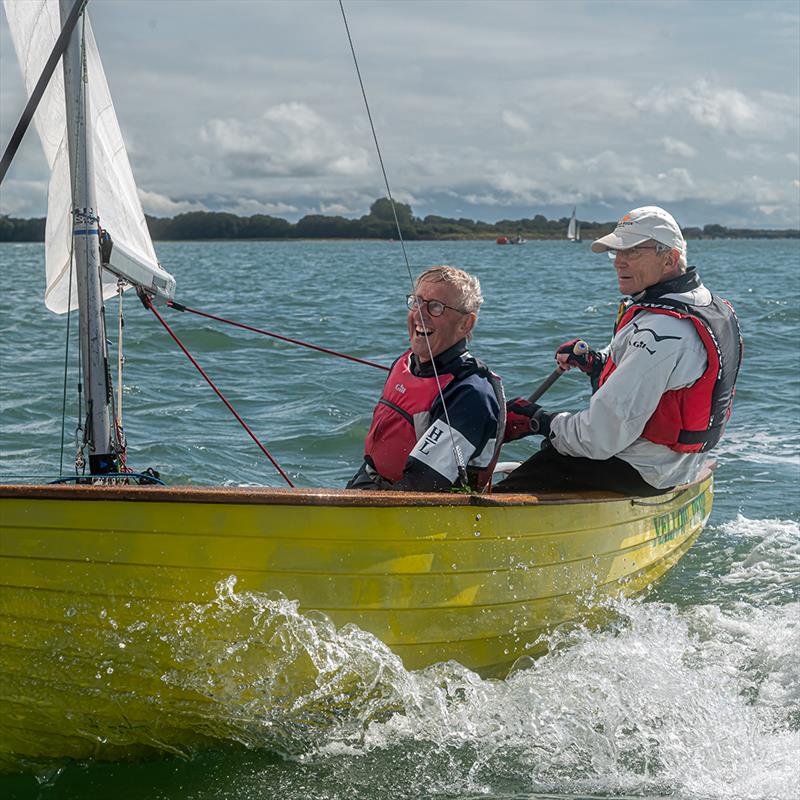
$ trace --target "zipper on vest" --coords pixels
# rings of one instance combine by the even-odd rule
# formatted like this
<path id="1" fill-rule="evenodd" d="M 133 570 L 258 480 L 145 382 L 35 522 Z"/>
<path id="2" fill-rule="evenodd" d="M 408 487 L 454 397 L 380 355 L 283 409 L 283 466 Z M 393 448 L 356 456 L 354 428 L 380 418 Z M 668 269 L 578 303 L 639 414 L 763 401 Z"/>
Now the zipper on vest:
<path id="1" fill-rule="evenodd" d="M 383 398 L 379 399 L 379 404 L 383 404 L 389 407 L 398 413 L 407 421 L 413 426 L 414 423 L 413 418 L 410 414 L 400 407 L 389 401 Z"/>

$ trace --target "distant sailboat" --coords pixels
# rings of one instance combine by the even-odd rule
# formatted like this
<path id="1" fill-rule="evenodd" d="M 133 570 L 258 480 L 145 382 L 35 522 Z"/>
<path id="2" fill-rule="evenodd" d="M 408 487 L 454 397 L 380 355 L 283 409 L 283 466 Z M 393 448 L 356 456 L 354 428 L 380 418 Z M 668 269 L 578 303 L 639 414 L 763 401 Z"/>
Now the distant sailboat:
<path id="1" fill-rule="evenodd" d="M 567 233 L 567 239 L 574 242 L 581 242 L 580 233 L 580 225 L 576 219 L 576 207 L 574 207 L 568 226 Z"/>

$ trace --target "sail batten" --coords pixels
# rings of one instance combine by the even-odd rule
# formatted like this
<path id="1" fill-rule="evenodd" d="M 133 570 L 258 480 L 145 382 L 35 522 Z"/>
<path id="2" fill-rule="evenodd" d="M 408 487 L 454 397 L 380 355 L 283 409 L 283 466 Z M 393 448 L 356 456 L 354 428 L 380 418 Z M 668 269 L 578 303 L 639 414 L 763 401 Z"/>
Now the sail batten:
<path id="1" fill-rule="evenodd" d="M 90 22 L 87 15 L 84 22 L 79 22 L 73 35 L 84 34 L 91 113 L 92 146 L 95 166 L 97 211 L 101 226 L 108 230 L 116 247 L 126 254 L 124 261 L 135 263 L 134 273 L 146 287 L 171 285 L 174 292 L 174 279 L 159 266 L 147 226 Z M 51 173 L 48 189 L 48 210 L 45 235 L 46 286 L 44 297 L 47 308 L 57 313 L 65 313 L 68 309 L 72 225 L 71 212 L 72 207 L 64 98 L 64 81 L 60 70 L 56 70 L 33 118 Z M 28 95 L 32 92 L 60 32 L 59 0 L 42 0 L 38 2 L 3 1 L 12 39 L 22 71 Z M 116 293 L 119 273 L 103 272 L 103 297 L 107 299 Z M 73 269 L 72 308 L 78 307 Z"/>

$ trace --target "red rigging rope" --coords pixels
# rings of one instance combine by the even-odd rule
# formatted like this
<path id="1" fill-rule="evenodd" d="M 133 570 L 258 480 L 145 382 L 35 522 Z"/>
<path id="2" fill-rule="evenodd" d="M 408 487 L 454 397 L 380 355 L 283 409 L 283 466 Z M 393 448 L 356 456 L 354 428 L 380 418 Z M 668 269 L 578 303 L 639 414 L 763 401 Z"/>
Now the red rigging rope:
<path id="1" fill-rule="evenodd" d="M 152 311 L 158 320 L 217 395 L 223 402 L 257 445 L 270 461 L 291 488 L 295 488 L 293 483 L 273 457 L 255 435 L 249 427 L 207 375 L 155 308 L 150 299 L 143 291 L 139 290 L 139 297 L 145 307 Z"/>
<path id="2" fill-rule="evenodd" d="M 271 332 L 197 310 L 173 301 L 167 301 L 166 305 L 175 310 L 189 312 L 209 319 L 227 324 L 250 331 L 309 348 L 314 350 L 387 371 L 391 371 L 389 367 L 332 350 Z"/>

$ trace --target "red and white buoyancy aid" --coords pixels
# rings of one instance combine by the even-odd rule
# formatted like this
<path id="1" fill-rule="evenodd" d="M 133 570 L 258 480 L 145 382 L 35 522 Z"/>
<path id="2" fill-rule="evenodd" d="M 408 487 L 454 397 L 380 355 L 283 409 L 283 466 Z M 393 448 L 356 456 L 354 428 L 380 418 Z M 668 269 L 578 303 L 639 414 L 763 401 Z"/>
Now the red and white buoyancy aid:
<path id="1" fill-rule="evenodd" d="M 729 301 L 712 295 L 712 302 L 706 306 L 695 306 L 671 299 L 660 298 L 657 302 L 634 303 L 625 309 L 615 327 L 615 334 L 631 322 L 638 313 L 645 311 L 691 320 L 707 352 L 707 368 L 701 377 L 689 387 L 665 391 L 640 436 L 652 442 L 664 445 L 677 452 L 706 452 L 719 442 L 730 414 L 735 390 L 735 384 L 743 354 L 743 344 L 738 319 Z M 598 381 L 601 387 L 616 367 L 610 354 Z"/>
<path id="2" fill-rule="evenodd" d="M 499 379 L 477 360 L 456 372 L 438 372 L 438 380 L 433 376 L 419 377 L 411 372 L 411 350 L 407 350 L 394 364 L 384 386 L 381 398 L 375 408 L 371 425 L 365 441 L 365 455 L 382 477 L 394 483 L 402 478 L 407 460 L 419 438 L 429 426 L 429 411 L 442 390 L 454 380 L 476 372 L 485 373 L 499 399 L 500 411 L 499 431 L 505 430 L 505 406 Z M 490 480 L 493 467 L 497 460 L 502 442 L 499 432 L 494 456 L 490 465 L 477 476 L 477 489 L 482 489 Z"/>

